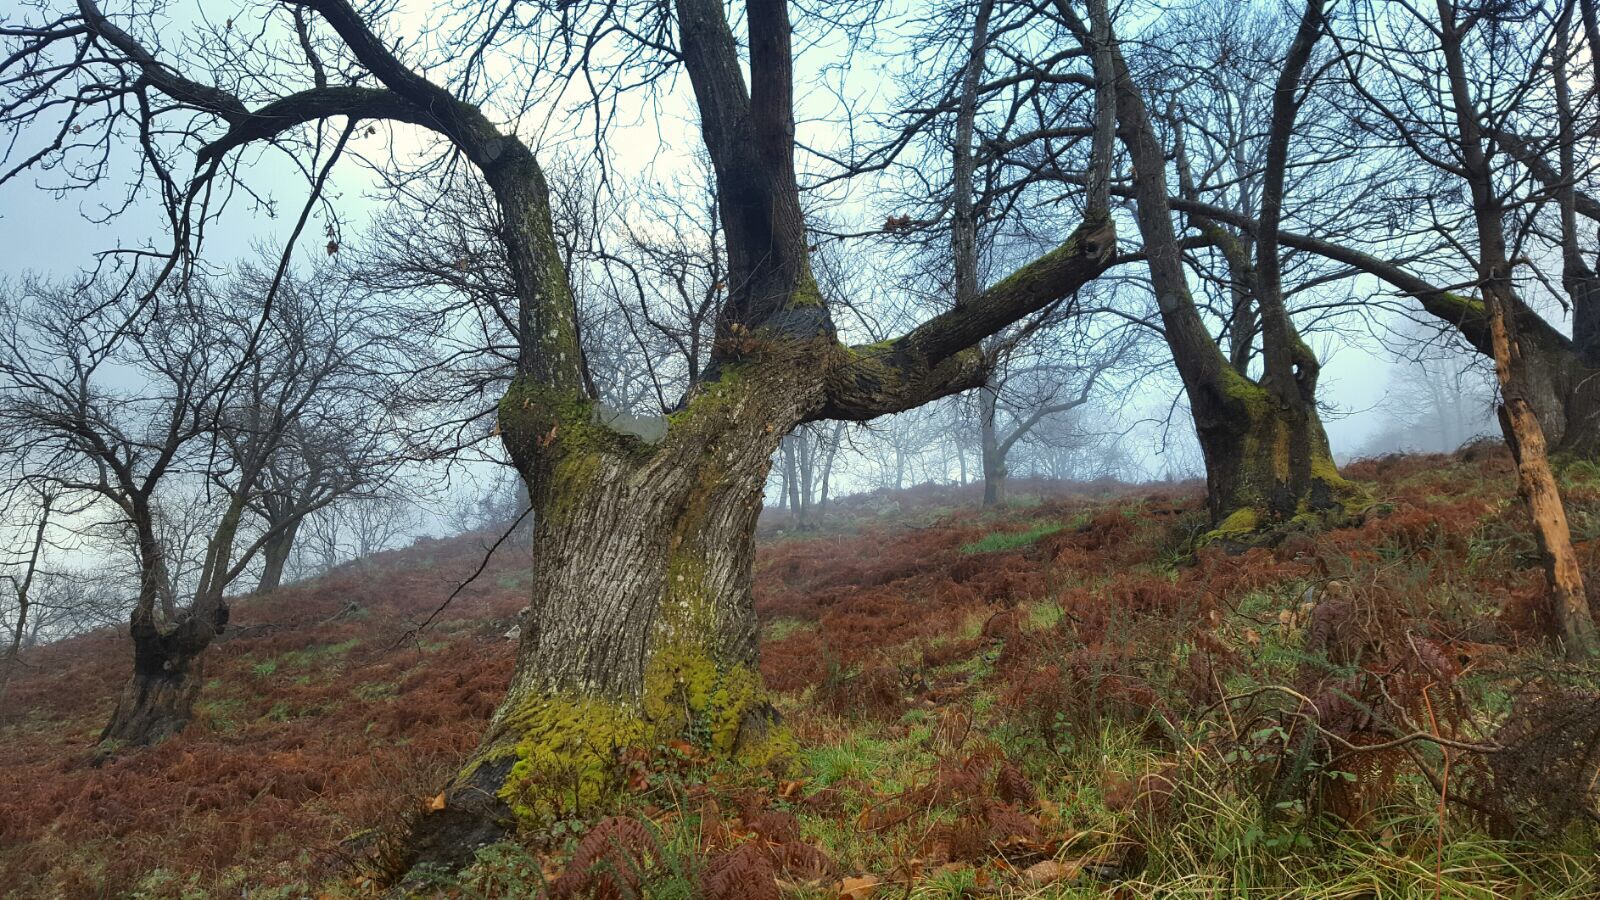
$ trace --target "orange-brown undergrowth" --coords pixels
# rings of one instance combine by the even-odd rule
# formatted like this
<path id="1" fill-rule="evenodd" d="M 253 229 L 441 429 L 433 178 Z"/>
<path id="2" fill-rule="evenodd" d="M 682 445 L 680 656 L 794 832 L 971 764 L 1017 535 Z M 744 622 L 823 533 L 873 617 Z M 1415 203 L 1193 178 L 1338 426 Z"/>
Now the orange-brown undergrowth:
<path id="1" fill-rule="evenodd" d="M 865 719 L 905 732 L 910 713 L 927 722 L 936 763 L 910 785 L 887 789 L 848 777 L 817 789 L 771 777 L 699 780 L 703 760 L 623 759 L 637 802 L 610 819 L 593 810 L 588 833 L 536 847 L 555 896 L 628 896 L 660 861 L 662 824 L 698 819 L 696 889 L 707 898 L 779 896 L 777 886 L 848 876 L 849 866 L 801 836 L 796 814 L 847 817 L 863 835 L 896 836 L 907 866 L 984 865 L 1013 874 L 1051 859 L 1066 832 L 1023 764 L 982 732 L 998 722 L 1046 749 L 1111 724 L 1144 728 L 1144 740 L 1167 764 L 1101 786 L 1106 806 L 1127 816 L 1134 836 L 1106 853 L 1125 872 L 1138 865 L 1141 838 L 1179 815 L 1189 760 L 1176 753 L 1174 728 L 1202 717 L 1216 721 L 1204 749 L 1270 801 L 1305 803 L 1360 826 L 1389 795 L 1407 757 L 1347 750 L 1386 738 L 1372 713 L 1471 740 L 1457 682 L 1549 637 L 1543 585 L 1506 454 L 1481 447 L 1455 457 L 1389 457 L 1348 465 L 1346 476 L 1375 483 L 1379 509 L 1362 524 L 1231 555 L 1213 547 L 1190 552 L 1205 523 L 1198 487 L 1047 496 L 1042 504 L 995 514 L 948 504 L 953 492 L 918 487 L 889 515 L 882 499 L 842 503 L 825 532 L 764 539 L 755 571 L 764 679 L 790 706 L 811 704 L 827 715 L 790 722 L 802 746 L 836 738 L 839 722 Z M 209 890 L 355 879 L 383 851 L 384 829 L 418 809 L 472 747 L 510 673 L 514 643 L 503 636 L 524 601 L 526 558 L 506 551 L 428 632 L 405 636 L 477 562 L 482 537 L 420 544 L 236 606 L 230 632 L 210 658 L 199 722 L 173 741 L 91 766 L 91 747 L 128 662 L 125 637 L 101 633 L 33 651 L 0 717 L 0 881 L 20 895 L 113 896 L 168 873 L 170 883 Z M 1539 773 L 1564 761 L 1508 768 L 1460 759 L 1452 773 L 1469 813 L 1492 825 L 1544 790 Z M 1551 716 L 1588 728 L 1584 699 L 1549 691 L 1530 697 L 1505 734 L 1526 737 Z M 1591 528 L 1600 489 L 1585 481 L 1571 486 L 1580 557 L 1600 575 L 1600 528 Z M 1278 680 L 1306 701 L 1230 696 L 1245 677 Z M 1311 779 L 1282 760 L 1344 760 L 1356 779 Z M 1057 529 L 995 552 L 968 552 L 983 538 L 1040 527 Z M 1455 607 L 1445 598 L 1482 598 L 1497 615 Z M 1273 645 L 1326 662 L 1285 666 Z M 1294 596 L 1269 613 L 1250 606 L 1273 593 Z M 981 715 L 971 701 L 983 692 L 994 707 Z M 1267 738 L 1249 738 L 1264 724 L 1283 728 Z"/>

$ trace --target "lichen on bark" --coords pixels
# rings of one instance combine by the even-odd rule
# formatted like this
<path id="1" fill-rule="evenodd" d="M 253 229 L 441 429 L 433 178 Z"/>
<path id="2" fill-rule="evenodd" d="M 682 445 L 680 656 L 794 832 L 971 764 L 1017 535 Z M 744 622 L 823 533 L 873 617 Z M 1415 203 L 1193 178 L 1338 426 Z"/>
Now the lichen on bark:
<path id="1" fill-rule="evenodd" d="M 795 748 L 769 701 L 755 661 L 753 609 L 748 594 L 755 517 L 771 451 L 798 413 L 771 399 L 796 396 L 775 383 L 785 369 L 764 358 L 759 364 L 731 361 L 698 387 L 655 442 L 609 428 L 583 396 L 515 382 L 500 406 L 501 435 L 527 480 L 537 514 L 534 601 L 525 619 L 523 652 L 512 686 L 472 762 L 459 774 L 446 798 L 490 798 L 510 827 L 530 825 L 613 801 L 624 782 L 622 755 L 685 740 L 710 758 L 754 765 L 777 763 Z"/>

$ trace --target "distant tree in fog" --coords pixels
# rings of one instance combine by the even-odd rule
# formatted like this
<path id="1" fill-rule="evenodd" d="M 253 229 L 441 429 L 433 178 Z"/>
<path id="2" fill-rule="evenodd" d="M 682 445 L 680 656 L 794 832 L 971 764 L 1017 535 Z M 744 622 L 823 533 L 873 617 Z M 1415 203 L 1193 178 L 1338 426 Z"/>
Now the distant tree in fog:
<path id="1" fill-rule="evenodd" d="M 150 294 L 131 283 L 118 288 L 27 280 L 7 285 L 0 298 L 0 426 L 49 492 L 85 509 L 89 531 L 127 549 L 138 582 L 129 622 L 135 665 L 102 738 L 113 743 L 149 743 L 185 727 L 203 681 L 203 655 L 229 619 L 228 590 L 267 547 L 305 517 L 384 471 L 384 417 L 364 401 L 370 356 L 355 311 L 319 294 L 319 285 L 283 281 L 245 264 L 231 280 L 196 278 Z M 345 448 L 325 479 L 297 484 L 295 500 L 277 519 L 253 520 L 273 467 L 309 452 L 304 439 L 312 433 L 333 437 Z"/>
<path id="2" fill-rule="evenodd" d="M 403 497 L 389 495 L 352 496 L 305 517 L 302 528 L 304 535 L 299 544 L 297 568 L 303 574 L 326 571 L 351 560 L 361 560 L 383 551 L 395 548 L 403 538 L 416 530 L 420 520 L 416 505 Z"/>
<path id="3" fill-rule="evenodd" d="M 1364 444 L 1360 454 L 1369 456 L 1392 452 L 1451 452 L 1476 437 L 1498 432 L 1494 414 L 1496 395 L 1493 374 L 1484 359 L 1464 352 L 1449 340 L 1443 348 L 1416 329 L 1409 329 L 1414 348 L 1400 357 L 1390 371 L 1380 407 L 1386 426 L 1376 431 Z"/>

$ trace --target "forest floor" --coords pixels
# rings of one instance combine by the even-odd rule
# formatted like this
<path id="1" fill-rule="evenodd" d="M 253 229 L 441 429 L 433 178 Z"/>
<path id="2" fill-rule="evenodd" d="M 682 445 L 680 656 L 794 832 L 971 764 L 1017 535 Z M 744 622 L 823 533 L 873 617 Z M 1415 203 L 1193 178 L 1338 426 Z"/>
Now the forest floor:
<path id="1" fill-rule="evenodd" d="M 1195 546 L 1205 529 L 1199 487 L 1075 490 L 1026 484 L 1011 509 L 981 513 L 968 493 L 930 488 L 842 504 L 823 530 L 791 535 L 767 528 L 756 565 L 764 674 L 800 750 L 786 770 L 740 770 L 708 761 L 686 742 L 625 759 L 625 797 L 609 810 L 576 810 L 518 843 L 489 846 L 467 872 L 434 877 L 430 892 L 459 897 L 591 896 L 708 897 L 1600 897 L 1595 774 L 1600 755 L 1600 676 L 1554 656 L 1540 609 L 1542 575 L 1505 452 L 1481 448 L 1458 455 L 1390 457 L 1347 467 L 1381 501 L 1363 524 L 1247 551 Z M 477 564 L 492 536 L 476 535 L 389 552 L 235 607 L 228 635 L 210 656 L 198 722 L 175 740 L 91 766 L 91 748 L 128 666 L 125 636 L 100 633 L 35 650 L 0 710 L 0 886 L 15 897 L 369 897 L 391 833 L 426 804 L 475 741 L 509 677 L 515 642 L 505 636 L 527 591 L 526 559 L 506 550 L 424 631 L 414 629 Z M 1600 586 L 1600 468 L 1576 463 L 1562 474 L 1574 531 L 1593 586 Z"/>

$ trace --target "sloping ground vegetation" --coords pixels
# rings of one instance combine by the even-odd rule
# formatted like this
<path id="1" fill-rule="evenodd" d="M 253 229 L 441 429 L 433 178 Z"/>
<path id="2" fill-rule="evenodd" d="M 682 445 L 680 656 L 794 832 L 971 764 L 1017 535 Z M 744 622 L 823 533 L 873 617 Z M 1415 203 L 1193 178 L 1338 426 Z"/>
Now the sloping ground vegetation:
<path id="1" fill-rule="evenodd" d="M 467 897 L 979 897 L 1582 897 L 1600 894 L 1596 836 L 1600 677 L 1553 650 L 1538 558 L 1504 450 L 1480 445 L 1453 456 L 1388 457 L 1350 465 L 1348 477 L 1372 483 L 1378 503 L 1361 525 L 1318 534 L 1291 534 L 1270 549 L 1232 546 L 1208 531 L 1197 485 L 1075 495 L 1043 488 L 1008 511 L 988 514 L 930 488 L 842 508 L 820 532 L 767 535 L 756 568 L 765 675 L 800 749 L 788 764 L 752 771 L 714 763 L 687 741 L 615 758 L 616 799 L 600 808 L 572 804 L 521 843 L 486 846 L 468 871 L 416 876 L 407 884 L 420 893 Z M 234 624 L 212 660 L 201 725 L 149 751 L 138 768 L 89 756 L 124 664 L 117 635 L 97 635 L 37 650 L 8 700 L 0 736 L 0 878 L 17 896 L 373 896 L 392 865 L 393 837 L 471 748 L 509 675 L 526 562 L 506 552 L 425 631 L 413 629 L 478 561 L 482 537 L 418 545 L 237 606 Z M 1600 469 L 1570 465 L 1563 486 L 1592 585 L 1600 576 Z"/>

